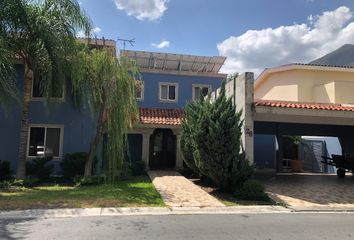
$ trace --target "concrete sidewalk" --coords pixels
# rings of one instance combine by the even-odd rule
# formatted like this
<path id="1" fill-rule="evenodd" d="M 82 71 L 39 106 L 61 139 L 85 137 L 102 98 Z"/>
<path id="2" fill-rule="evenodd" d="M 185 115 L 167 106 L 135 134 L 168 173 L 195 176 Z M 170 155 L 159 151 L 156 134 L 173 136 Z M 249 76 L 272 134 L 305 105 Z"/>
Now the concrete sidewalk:
<path id="1" fill-rule="evenodd" d="M 126 207 L 118 208 L 78 208 L 56 209 L 36 209 L 26 210 L 4 211 L 0 211 L 0 219 L 45 218 L 59 218 L 74 217 L 97 216 L 116 216 L 139 215 L 176 215 L 180 214 L 184 215 L 195 214 L 248 214 L 271 213 L 288 213 L 293 211 L 281 206 L 236 206 L 234 207 L 174 207 L 170 208 L 160 207 L 127 208 Z"/>

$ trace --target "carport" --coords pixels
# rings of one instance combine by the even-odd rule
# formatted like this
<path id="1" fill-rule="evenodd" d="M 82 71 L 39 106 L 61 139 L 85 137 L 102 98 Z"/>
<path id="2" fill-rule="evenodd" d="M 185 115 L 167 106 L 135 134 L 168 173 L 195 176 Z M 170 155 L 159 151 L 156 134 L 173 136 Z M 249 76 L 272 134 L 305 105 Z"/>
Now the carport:
<path id="1" fill-rule="evenodd" d="M 349 105 L 331 104 L 305 103 L 299 103 L 279 101 L 259 100 L 255 100 L 253 109 L 254 129 L 255 134 L 274 135 L 278 146 L 275 156 L 275 165 L 278 172 L 282 170 L 283 148 L 283 140 L 282 136 L 287 135 L 310 136 L 325 136 L 338 137 L 341 144 L 343 154 L 354 154 L 354 106 Z"/>
<path id="2" fill-rule="evenodd" d="M 282 136 L 287 135 L 310 136 L 327 136 L 338 137 L 341 145 L 343 154 L 354 154 L 354 105 L 340 104 L 332 104 L 310 103 L 292 102 L 269 100 L 255 100 L 253 92 L 254 90 L 253 84 L 254 82 L 253 73 L 245 73 L 240 76 L 233 82 L 229 82 L 226 86 L 226 90 L 228 94 L 233 95 L 237 110 L 242 110 L 242 117 L 244 120 L 242 142 L 243 148 L 247 157 L 250 162 L 254 163 L 254 152 L 258 150 L 253 147 L 258 134 L 274 136 L 277 148 L 270 149 L 269 145 L 265 139 L 262 147 L 269 151 L 273 151 L 275 158 L 275 167 L 277 171 L 281 171 L 282 151 Z"/>

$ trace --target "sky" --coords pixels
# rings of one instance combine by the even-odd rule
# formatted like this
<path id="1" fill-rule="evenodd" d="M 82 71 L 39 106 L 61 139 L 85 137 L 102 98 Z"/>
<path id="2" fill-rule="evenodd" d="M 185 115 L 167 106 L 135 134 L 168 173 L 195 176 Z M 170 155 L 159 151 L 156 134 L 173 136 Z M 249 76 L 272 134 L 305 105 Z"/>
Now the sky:
<path id="1" fill-rule="evenodd" d="M 354 44 L 354 0 L 79 0 L 80 5 L 92 19 L 94 26 L 93 32 L 96 36 L 115 40 L 119 38 L 128 39 L 135 39 L 134 46 L 126 45 L 126 50 L 135 50 L 209 56 L 224 56 L 228 58 L 220 71 L 226 73 L 252 71 L 258 74 L 265 68 L 296 62 L 306 63 L 334 50 L 347 43 Z M 123 48 L 122 42 L 118 42 L 118 50 Z"/>

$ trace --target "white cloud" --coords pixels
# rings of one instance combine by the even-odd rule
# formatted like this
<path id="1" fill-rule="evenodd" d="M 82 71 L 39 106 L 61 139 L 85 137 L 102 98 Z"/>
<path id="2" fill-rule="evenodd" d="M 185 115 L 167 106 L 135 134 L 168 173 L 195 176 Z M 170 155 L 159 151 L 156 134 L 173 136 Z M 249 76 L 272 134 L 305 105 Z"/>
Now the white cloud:
<path id="1" fill-rule="evenodd" d="M 261 72 L 265 68 L 295 62 L 308 62 L 324 55 L 347 43 L 354 43 L 354 22 L 350 22 L 353 14 L 348 7 L 342 6 L 333 11 L 324 12 L 320 15 L 313 16 L 309 15 L 307 23 L 299 24 L 295 24 L 288 26 L 282 26 L 275 28 L 269 28 L 258 30 L 250 30 L 239 36 L 232 36 L 226 39 L 217 45 L 218 50 L 220 55 L 228 57 L 221 71 L 226 73 L 250 71 L 254 71 L 256 74 Z"/>
<path id="2" fill-rule="evenodd" d="M 97 27 L 96 27 L 92 29 L 92 32 L 95 34 L 97 34 L 101 32 L 101 28 Z"/>
<path id="3" fill-rule="evenodd" d="M 159 49 L 166 48 L 170 46 L 170 42 L 166 40 L 161 41 L 159 44 L 153 43 L 151 44 L 152 46 Z"/>
<path id="4" fill-rule="evenodd" d="M 94 27 L 91 31 L 91 35 L 94 36 L 95 36 L 99 33 L 101 32 L 101 28 L 97 27 Z M 80 31 L 77 33 L 77 37 L 81 38 L 85 38 L 86 37 L 84 31 Z"/>
<path id="5" fill-rule="evenodd" d="M 138 19 L 142 21 L 147 20 L 151 21 L 156 20 L 162 17 L 167 8 L 166 4 L 168 0 L 114 0 L 116 7 L 120 10 L 124 10 L 128 15 L 129 16 L 133 16 Z"/>

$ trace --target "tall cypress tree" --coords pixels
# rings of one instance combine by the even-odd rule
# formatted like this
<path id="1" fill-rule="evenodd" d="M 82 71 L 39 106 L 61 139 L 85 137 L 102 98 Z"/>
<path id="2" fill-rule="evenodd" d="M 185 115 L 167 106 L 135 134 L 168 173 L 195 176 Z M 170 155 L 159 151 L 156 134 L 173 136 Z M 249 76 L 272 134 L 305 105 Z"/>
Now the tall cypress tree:
<path id="1" fill-rule="evenodd" d="M 236 112 L 235 106 L 233 106 L 231 98 L 228 98 L 225 93 L 225 82 L 223 82 L 219 96 L 215 102 L 205 101 L 202 100 L 198 102 L 188 104 L 185 110 L 185 120 L 183 124 L 182 146 L 182 150 L 186 159 L 187 165 L 198 170 L 202 174 L 210 178 L 223 190 L 231 191 L 240 186 L 253 174 L 253 166 L 250 166 L 240 148 L 241 130 L 243 122 L 241 119 L 241 112 Z"/>

